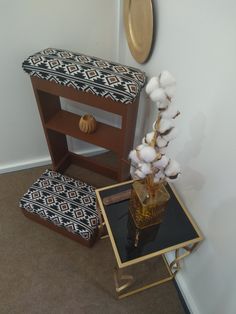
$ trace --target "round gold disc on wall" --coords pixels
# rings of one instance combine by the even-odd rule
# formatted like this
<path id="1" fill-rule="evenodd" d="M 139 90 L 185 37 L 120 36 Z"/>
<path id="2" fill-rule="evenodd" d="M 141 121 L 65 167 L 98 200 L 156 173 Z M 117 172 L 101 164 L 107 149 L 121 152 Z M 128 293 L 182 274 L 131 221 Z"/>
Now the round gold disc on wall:
<path id="1" fill-rule="evenodd" d="M 124 0 L 124 23 L 127 41 L 129 46 L 131 53 L 136 61 L 140 63 L 144 63 L 148 58 L 151 50 L 153 37 L 153 8 L 151 0 Z"/>

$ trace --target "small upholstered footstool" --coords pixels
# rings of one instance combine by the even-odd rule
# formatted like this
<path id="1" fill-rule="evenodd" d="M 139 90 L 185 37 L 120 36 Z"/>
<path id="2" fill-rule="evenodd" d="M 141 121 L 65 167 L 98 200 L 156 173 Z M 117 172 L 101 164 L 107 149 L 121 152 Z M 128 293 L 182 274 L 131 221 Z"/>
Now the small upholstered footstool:
<path id="1" fill-rule="evenodd" d="M 95 188 L 85 183 L 71 178 L 54 171 L 46 170 L 21 198 L 19 206 L 22 208 L 24 214 L 28 217 L 62 234 L 87 246 L 92 246 L 96 238 L 98 231 L 98 215 L 96 209 L 96 203 Z"/>

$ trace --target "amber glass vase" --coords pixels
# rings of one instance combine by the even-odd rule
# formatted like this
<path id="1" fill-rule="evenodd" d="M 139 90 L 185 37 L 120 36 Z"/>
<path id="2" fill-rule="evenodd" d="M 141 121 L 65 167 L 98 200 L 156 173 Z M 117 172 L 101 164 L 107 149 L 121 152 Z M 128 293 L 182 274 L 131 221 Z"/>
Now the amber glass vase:
<path id="1" fill-rule="evenodd" d="M 162 222 L 167 204 L 167 203 L 170 198 L 170 196 L 163 183 L 154 184 L 149 182 L 151 181 L 147 179 L 134 181 L 132 185 L 130 202 L 129 209 L 135 224 L 138 229 L 143 229 Z"/>

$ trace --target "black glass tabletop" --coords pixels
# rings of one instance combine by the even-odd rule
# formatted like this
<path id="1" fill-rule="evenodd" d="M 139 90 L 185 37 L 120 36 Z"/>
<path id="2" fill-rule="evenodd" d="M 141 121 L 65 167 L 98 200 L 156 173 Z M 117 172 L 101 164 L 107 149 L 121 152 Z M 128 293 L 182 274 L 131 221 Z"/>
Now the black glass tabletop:
<path id="1" fill-rule="evenodd" d="M 168 248 L 199 238 L 199 234 L 187 214 L 186 209 L 184 210 L 170 187 L 166 186 L 170 196 L 171 196 L 166 209 L 164 218 L 161 224 L 146 228 L 140 231 L 139 240 L 136 248 L 134 244 L 136 231 L 137 230 L 129 211 L 129 200 L 126 200 L 105 206 L 103 206 L 114 240 L 121 262 L 123 263 L 154 253 L 165 250 L 168 251 Z M 131 183 L 125 183 L 127 184 L 120 185 L 99 191 L 101 199 L 108 196 L 112 195 L 131 188 Z"/>

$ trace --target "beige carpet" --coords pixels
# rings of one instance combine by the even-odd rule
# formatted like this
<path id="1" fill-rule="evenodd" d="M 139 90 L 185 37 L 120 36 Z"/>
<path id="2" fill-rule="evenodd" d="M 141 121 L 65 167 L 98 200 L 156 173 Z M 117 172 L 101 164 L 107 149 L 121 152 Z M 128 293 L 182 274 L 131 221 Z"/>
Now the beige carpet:
<path id="1" fill-rule="evenodd" d="M 89 249 L 46 228 L 25 218 L 18 207 L 18 202 L 21 196 L 43 171 L 46 166 L 7 174 L 0 175 L 0 314 L 34 314 L 38 313 L 53 314 L 62 314 L 66 313 L 75 314 L 108 314 L 129 313 L 136 314 L 143 313 L 178 314 L 184 312 L 172 281 L 127 298 L 120 300 L 116 300 L 113 279 L 113 269 L 115 261 L 109 239 L 99 240 L 93 248 Z M 96 186 L 103 186 L 113 182 L 103 177 L 77 167 L 70 167 L 66 173 L 72 176 L 80 178 Z M 154 268 L 158 265 L 153 259 L 152 264 L 148 266 L 150 276 L 154 275 Z M 159 277 L 162 271 L 162 267 L 160 267 Z"/>

